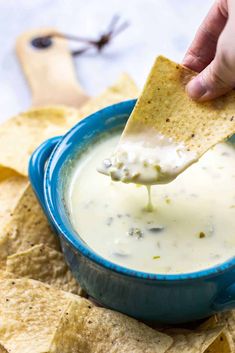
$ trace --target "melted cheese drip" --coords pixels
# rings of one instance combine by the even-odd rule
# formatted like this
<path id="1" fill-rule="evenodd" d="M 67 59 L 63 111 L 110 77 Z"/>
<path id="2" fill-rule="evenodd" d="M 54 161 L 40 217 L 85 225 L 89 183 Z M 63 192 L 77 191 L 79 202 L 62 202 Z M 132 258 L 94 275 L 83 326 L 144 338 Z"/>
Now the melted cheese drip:
<path id="1" fill-rule="evenodd" d="M 147 189 L 148 197 L 148 201 L 146 206 L 145 209 L 148 212 L 153 212 L 154 208 L 152 201 L 151 189 L 151 185 L 147 185 L 146 187 Z"/>

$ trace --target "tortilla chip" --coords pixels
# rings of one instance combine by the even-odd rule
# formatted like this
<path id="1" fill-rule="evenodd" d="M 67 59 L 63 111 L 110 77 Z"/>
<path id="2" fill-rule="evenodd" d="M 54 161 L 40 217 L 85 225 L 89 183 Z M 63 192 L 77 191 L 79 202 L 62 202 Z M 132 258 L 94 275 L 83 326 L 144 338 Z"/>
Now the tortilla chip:
<path id="1" fill-rule="evenodd" d="M 12 169 L 3 167 L 4 166 L 0 166 L 0 183 L 4 180 L 10 178 L 14 176 L 21 176 L 21 175 Z"/>
<path id="2" fill-rule="evenodd" d="M 226 326 L 222 333 L 219 342 L 215 343 L 215 349 L 208 352 L 217 353 L 217 350 L 218 351 L 222 353 L 225 352 L 235 352 L 235 340 L 233 340 L 233 334 L 234 330 L 233 329 L 234 325 L 233 318 L 231 322 L 232 314 L 234 313 L 231 312 L 227 313 L 223 313 L 214 315 L 207 320 L 202 324 L 200 325 L 200 329 L 205 329 L 218 327 L 218 326 L 222 325 Z M 231 321 L 229 326 L 227 321 Z M 229 347 L 229 349 L 227 348 L 226 347 L 226 343 Z M 230 316 L 230 320 L 228 320 L 229 318 Z"/>
<path id="3" fill-rule="evenodd" d="M 14 274 L 6 271 L 7 270 L 1 270 L 0 268 L 0 280 L 5 279 L 16 278 L 18 277 Z"/>
<path id="4" fill-rule="evenodd" d="M 234 353 L 235 351 L 235 347 L 232 341 L 231 337 L 225 329 L 221 334 L 208 348 L 205 352 L 206 353 Z"/>
<path id="5" fill-rule="evenodd" d="M 8 351 L 12 353 L 43 353 L 48 352 L 49 347 L 60 319 L 70 302 L 73 298 L 72 294 L 60 291 L 50 286 L 37 281 L 26 279 L 11 279 L 7 280 L 0 280 L 1 295 L 0 296 L 0 344 Z"/>
<path id="6" fill-rule="evenodd" d="M 190 331 L 184 330 L 180 332 L 182 330 L 173 330 L 176 332 L 171 333 L 171 337 L 173 338 L 174 342 L 173 344 L 167 352 L 168 353 L 228 353 L 232 353 L 229 343 L 226 338 L 223 334 L 224 326 L 222 325 L 210 329 L 195 331 Z M 172 331 L 165 331 L 169 334 Z M 216 349 L 219 348 L 219 350 Z"/>
<path id="7" fill-rule="evenodd" d="M 165 334 L 156 331 L 141 323 L 122 314 L 102 308 L 98 308 L 87 302 L 72 302 L 66 314 L 62 318 L 59 326 L 56 332 L 50 349 L 50 353 L 85 353 L 150 353 L 154 352 L 161 353 L 165 353 L 172 343 L 172 339 Z"/>
<path id="8" fill-rule="evenodd" d="M 143 92 L 138 101 L 135 107 L 124 131 L 126 138 L 129 134 L 141 132 L 146 126 L 146 131 L 151 130 L 173 139 L 174 142 L 183 142 L 188 149 L 195 152 L 200 156 L 214 145 L 232 135 L 235 131 L 235 90 L 210 102 L 198 103 L 190 99 L 185 91 L 185 85 L 196 73 L 180 65 L 173 62 L 160 55 L 156 60 L 145 85 Z"/>
<path id="9" fill-rule="evenodd" d="M 16 174 L 12 174 L 9 178 L 1 180 L 0 183 L 0 235 L 2 231 L 2 230 L 6 223 L 10 220 L 12 212 L 14 209 L 19 199 L 26 188 L 28 183 L 27 179 L 24 177 Z"/>
<path id="10" fill-rule="evenodd" d="M 235 310 L 231 310 L 231 311 L 219 313 L 216 316 L 216 320 L 218 320 L 218 322 L 223 324 L 227 326 L 226 327 L 230 335 L 234 345 L 234 353 L 235 351 Z"/>
<path id="11" fill-rule="evenodd" d="M 219 325 L 220 324 L 217 316 L 218 315 L 214 315 L 212 316 L 201 324 L 199 327 L 199 329 L 204 329 L 213 328 Z"/>
<path id="12" fill-rule="evenodd" d="M 18 201 L 11 215 L 9 222 L 5 225 L 0 238 L 0 261 L 4 261 L 10 255 L 27 249 L 37 244 L 45 244 L 54 249 L 59 249 L 59 242 L 57 237 L 52 230 L 39 204 L 29 183 L 27 181 L 27 186 Z"/>
<path id="13" fill-rule="evenodd" d="M 50 107 L 46 108 L 34 109 L 19 115 L 8 120 L 1 125 L 0 126 L 0 166 L 10 168 L 15 170 L 22 175 L 28 175 L 28 161 L 33 151 L 45 140 L 53 136 L 62 135 L 68 130 L 67 118 L 71 115 L 77 114 L 77 110 L 71 109 Z"/>
<path id="14" fill-rule="evenodd" d="M 25 277 L 41 281 L 49 284 L 59 289 L 71 292 L 77 294 L 81 294 L 81 289 L 79 285 L 68 268 L 65 262 L 63 254 L 43 244 L 40 244 L 26 250 L 7 257 L 6 267 L 6 271 L 14 274 L 18 277 Z"/>
<path id="15" fill-rule="evenodd" d="M 122 74 L 118 80 L 117 83 L 110 87 L 97 97 L 93 98 L 80 109 L 78 115 L 80 119 L 84 118 L 97 111 L 103 108 L 116 103 L 129 99 L 136 98 L 138 94 L 138 90 L 136 85 L 132 79 L 128 74 Z M 73 125 L 77 122 L 72 119 L 76 116 L 71 116 L 71 125 Z"/>

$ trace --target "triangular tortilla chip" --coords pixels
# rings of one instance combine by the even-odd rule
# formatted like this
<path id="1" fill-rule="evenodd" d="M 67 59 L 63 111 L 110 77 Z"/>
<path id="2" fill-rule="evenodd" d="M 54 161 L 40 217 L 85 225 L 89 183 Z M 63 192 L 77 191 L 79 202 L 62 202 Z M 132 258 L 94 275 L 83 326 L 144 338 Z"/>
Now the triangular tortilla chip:
<path id="1" fill-rule="evenodd" d="M 156 331 L 139 322 L 124 315 L 113 311 L 102 308 L 98 308 L 88 303 L 86 304 L 73 302 L 68 309 L 66 315 L 63 316 L 56 332 L 50 349 L 50 353 L 101 353 L 154 353 L 152 352 L 165 353 L 172 343 L 172 339 L 165 334 Z"/>
<path id="2" fill-rule="evenodd" d="M 73 109 L 59 107 L 59 108 L 54 107 L 50 108 L 44 108 L 34 109 L 21 114 L 8 120 L 1 125 L 0 126 L 0 166 L 14 169 L 19 173 L 23 175 L 28 175 L 28 162 L 30 157 L 33 152 L 44 140 L 57 135 L 63 135 L 68 129 L 67 118 L 72 115 L 77 114 L 77 110 Z"/>
<path id="3" fill-rule="evenodd" d="M 40 282 L 26 279 L 0 280 L 1 293 L 0 298 L 0 342 L 6 350 L 12 353 L 43 353 L 47 352 L 60 319 L 70 302 L 73 298 L 72 294 L 61 291 Z"/>
<path id="4" fill-rule="evenodd" d="M 216 321 L 217 319 L 219 323 L 226 325 L 228 331 L 233 341 L 234 347 L 234 353 L 235 351 L 235 310 L 232 310 L 230 311 L 219 313 L 216 315 Z"/>
<path id="5" fill-rule="evenodd" d="M 0 236 L 2 231 L 2 230 L 7 223 L 10 219 L 12 215 L 12 213 L 19 199 L 26 188 L 28 183 L 27 179 L 23 176 L 12 173 L 9 177 L 9 178 L 1 180 L 0 183 Z"/>
<path id="6" fill-rule="evenodd" d="M 140 124 L 142 127 L 153 128 L 158 132 L 165 136 L 173 139 L 173 141 L 185 143 L 186 147 L 200 155 L 204 153 L 214 145 L 232 135 L 235 131 L 235 91 L 232 91 L 225 95 L 209 102 L 199 103 L 194 101 L 189 98 L 185 91 L 185 85 L 196 73 L 160 55 L 156 60 L 148 78 L 143 91 L 133 111 L 125 129 L 124 136 L 136 130 L 136 124 Z"/>
<path id="7" fill-rule="evenodd" d="M 173 338 L 174 342 L 170 349 L 166 352 L 168 353 L 232 353 L 231 348 L 228 341 L 223 333 L 224 327 L 225 326 L 221 325 L 213 328 L 195 331 L 187 331 L 179 332 L 182 330 L 174 330 L 177 332 L 172 333 L 171 336 Z M 165 331 L 169 334 L 172 331 Z"/>
<path id="8" fill-rule="evenodd" d="M 159 55 L 156 60 L 147 80 L 143 91 L 128 121 L 116 150 L 109 163 L 99 170 L 109 175 L 115 180 L 121 180 L 125 182 L 134 182 L 142 184 L 151 184 L 166 183 L 172 180 L 180 173 L 193 163 L 211 147 L 235 133 L 235 90 L 210 102 L 199 103 L 191 100 L 185 91 L 185 85 L 196 73 Z"/>
<path id="9" fill-rule="evenodd" d="M 6 271 L 7 271 L 16 275 L 16 277 L 25 277 L 41 281 L 49 284 L 59 289 L 71 292 L 77 294 L 81 294 L 81 289 L 65 262 L 64 257 L 62 253 L 43 244 L 39 244 L 32 247 L 26 250 L 7 257 L 6 267 Z"/>
<path id="10" fill-rule="evenodd" d="M 11 213 L 10 221 L 5 226 L 0 235 L 0 261 L 6 260 L 7 256 L 11 255 L 17 252 L 25 250 L 37 244 L 46 244 L 52 248 L 59 249 L 59 242 L 57 237 L 52 230 L 39 204 L 28 181 L 27 186 L 18 201 L 14 209 Z"/>

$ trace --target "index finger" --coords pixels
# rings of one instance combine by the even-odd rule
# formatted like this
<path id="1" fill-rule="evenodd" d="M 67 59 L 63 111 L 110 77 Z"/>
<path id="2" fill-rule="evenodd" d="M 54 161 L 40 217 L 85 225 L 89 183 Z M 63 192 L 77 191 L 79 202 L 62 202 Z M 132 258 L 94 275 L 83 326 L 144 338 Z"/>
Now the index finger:
<path id="1" fill-rule="evenodd" d="M 226 23 L 228 15 L 227 8 L 227 4 L 226 0 L 217 0 L 214 4 L 200 26 L 191 45 L 190 46 L 183 60 L 183 65 L 184 65 L 193 70 L 199 72 L 203 70 L 207 66 L 208 66 L 213 59 L 215 55 L 217 43 L 219 36 L 223 29 Z"/>

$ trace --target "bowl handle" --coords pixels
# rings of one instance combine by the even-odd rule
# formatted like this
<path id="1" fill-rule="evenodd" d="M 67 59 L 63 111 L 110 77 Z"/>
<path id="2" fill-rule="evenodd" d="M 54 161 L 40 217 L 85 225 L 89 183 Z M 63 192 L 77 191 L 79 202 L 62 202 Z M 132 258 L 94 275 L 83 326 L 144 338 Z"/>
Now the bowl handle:
<path id="1" fill-rule="evenodd" d="M 57 143 L 61 140 L 61 136 L 57 136 L 47 140 L 40 145 L 34 152 L 31 157 L 29 163 L 29 178 L 33 189 L 45 213 L 47 213 L 45 202 L 44 193 L 44 176 L 46 163 Z"/>
<path id="2" fill-rule="evenodd" d="M 235 283 L 233 283 L 225 289 L 221 291 L 221 292 L 218 296 L 214 301 L 212 307 L 215 312 L 219 311 L 230 310 L 235 308 Z"/>

